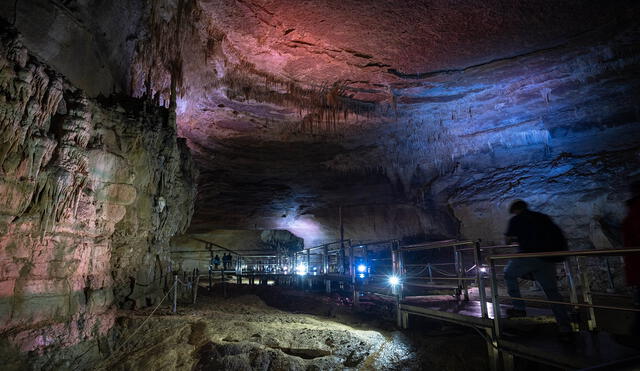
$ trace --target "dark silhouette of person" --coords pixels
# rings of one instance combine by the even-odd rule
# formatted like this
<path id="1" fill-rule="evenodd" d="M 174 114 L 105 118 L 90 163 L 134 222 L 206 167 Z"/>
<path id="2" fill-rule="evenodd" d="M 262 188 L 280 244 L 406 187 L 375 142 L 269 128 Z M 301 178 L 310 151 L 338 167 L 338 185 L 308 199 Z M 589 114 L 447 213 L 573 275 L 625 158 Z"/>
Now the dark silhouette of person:
<path id="1" fill-rule="evenodd" d="M 224 254 L 223 259 L 224 270 L 228 270 L 231 269 L 231 261 L 232 257 L 230 253 L 228 254 Z"/>
<path id="2" fill-rule="evenodd" d="M 221 261 L 219 256 L 217 253 L 213 259 L 213 263 L 215 268 L 213 268 L 217 270 L 219 266 Z"/>
<path id="3" fill-rule="evenodd" d="M 631 184 L 631 198 L 627 201 L 628 213 L 623 222 L 622 228 L 623 246 L 627 248 L 640 248 L 640 180 Z M 633 288 L 633 303 L 635 308 L 640 308 L 640 254 L 636 254 L 624 255 L 624 264 L 625 276 L 627 284 Z M 636 333 L 640 332 L 640 315 L 636 312 L 636 317 L 632 332 Z"/>
<path id="4" fill-rule="evenodd" d="M 506 235 L 508 244 L 517 240 L 519 247 L 519 252 L 530 253 L 567 250 L 567 244 L 560 228 L 545 214 L 529 210 L 527 203 L 521 200 L 517 200 L 510 205 L 510 213 L 515 215 L 510 219 Z M 515 258 L 510 260 L 504 270 L 504 276 L 507 287 L 508 293 L 513 298 L 513 308 L 507 309 L 507 316 L 512 317 L 526 317 L 526 310 L 525 301 L 516 299 L 521 297 L 518 279 L 524 277 L 531 277 L 540 284 L 549 301 L 564 301 L 558 290 L 556 279 L 556 262 L 564 260 L 556 258 L 549 258 L 527 257 L 525 258 Z M 556 304 L 551 306 L 558 325 L 559 332 L 563 335 L 568 335 L 571 331 L 570 321 L 566 306 Z"/>

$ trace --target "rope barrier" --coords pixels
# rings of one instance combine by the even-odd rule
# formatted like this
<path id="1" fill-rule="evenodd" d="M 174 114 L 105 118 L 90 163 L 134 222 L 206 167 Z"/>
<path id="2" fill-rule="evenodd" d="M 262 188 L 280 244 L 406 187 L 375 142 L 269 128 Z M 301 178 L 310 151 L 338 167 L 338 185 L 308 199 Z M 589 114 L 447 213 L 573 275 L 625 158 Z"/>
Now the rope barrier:
<path id="1" fill-rule="evenodd" d="M 147 317 L 143 321 L 140 326 L 117 347 L 115 349 L 110 356 L 106 358 L 103 362 L 108 362 L 118 351 L 122 349 L 124 345 L 128 343 L 128 341 L 134 337 L 137 333 L 145 324 L 157 310 L 164 301 L 172 291 L 174 289 L 175 283 L 174 283 L 161 300 Z"/>

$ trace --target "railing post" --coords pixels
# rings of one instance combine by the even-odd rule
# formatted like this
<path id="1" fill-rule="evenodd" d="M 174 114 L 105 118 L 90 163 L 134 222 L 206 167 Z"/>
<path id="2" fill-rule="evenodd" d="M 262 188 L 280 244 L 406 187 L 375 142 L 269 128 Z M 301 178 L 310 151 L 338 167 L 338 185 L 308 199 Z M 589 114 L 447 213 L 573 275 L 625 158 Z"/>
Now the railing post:
<path id="1" fill-rule="evenodd" d="M 575 279 L 574 280 L 571 263 L 570 261 L 571 257 L 567 257 L 563 263 L 564 268 L 567 276 L 567 281 L 570 299 L 571 304 L 577 304 L 578 302 Z M 579 307 L 576 306 L 572 307 L 571 319 L 573 323 L 576 318 L 573 314 L 575 313 L 579 313 Z M 577 329 L 574 326 L 574 330 L 578 330 L 579 330 L 579 323 Z"/>
<path id="2" fill-rule="evenodd" d="M 474 245 L 474 262 L 476 269 L 476 278 L 481 309 L 482 318 L 488 318 L 488 314 L 486 296 L 483 273 L 481 270 L 482 255 L 481 254 L 480 241 L 476 241 Z"/>
<path id="3" fill-rule="evenodd" d="M 464 300 L 467 301 L 469 300 L 468 289 L 467 291 L 466 285 L 463 279 L 464 277 L 464 270 L 461 253 L 457 248 L 457 246 L 453 246 L 454 256 L 454 266 L 456 271 L 456 275 L 458 279 L 458 291 L 456 295 L 459 301 L 461 295 L 462 295 L 464 291 Z"/>
<path id="4" fill-rule="evenodd" d="M 326 245 L 324 245 L 322 251 L 323 251 L 322 260 L 323 258 L 322 264 L 323 262 L 323 274 L 325 275 L 329 273 L 329 265 L 328 246 Z"/>
<path id="5" fill-rule="evenodd" d="M 172 312 L 175 313 L 177 312 L 177 304 L 178 284 L 178 275 L 176 274 L 174 274 L 174 283 L 173 292 L 174 290 L 173 301 Z"/>
<path id="6" fill-rule="evenodd" d="M 580 275 L 582 282 L 582 287 L 583 299 L 586 304 L 593 305 L 592 296 L 590 286 L 590 280 L 588 275 L 582 268 L 581 259 L 577 257 L 577 264 Z M 597 326 L 594 308 L 591 306 L 588 309 L 588 315 L 587 324 L 589 330 L 595 330 Z"/>
<path id="7" fill-rule="evenodd" d="M 492 258 L 490 261 L 491 285 L 492 305 L 493 309 L 493 313 L 494 335 L 497 342 L 501 335 L 501 327 L 500 325 L 501 317 L 498 288 L 497 275 L 495 262 Z"/>
<path id="8" fill-rule="evenodd" d="M 615 292 L 615 285 L 613 275 L 611 271 L 610 260 L 609 262 L 609 257 L 605 257 L 605 263 L 607 274 L 608 281 L 608 285 L 607 292 L 611 293 Z"/>
<path id="9" fill-rule="evenodd" d="M 454 248 L 453 252 L 454 264 L 454 270 L 456 275 L 457 281 L 457 288 L 455 294 L 456 299 L 460 301 L 461 293 L 461 285 L 459 272 L 458 259 L 458 255 L 456 250 Z"/>
<path id="10" fill-rule="evenodd" d="M 212 289 L 212 276 L 213 266 L 211 265 L 209 265 L 208 276 L 208 290 L 211 291 Z"/>
<path id="11" fill-rule="evenodd" d="M 398 251 L 398 274 L 399 282 L 398 286 L 399 296 L 398 294 L 399 300 L 403 300 L 404 298 L 404 290 L 403 292 L 404 286 L 405 274 L 404 259 L 403 250 L 402 252 L 399 248 Z"/>
<path id="12" fill-rule="evenodd" d="M 200 277 L 198 273 L 195 278 L 193 296 L 193 304 L 196 304 L 197 295 L 199 286 L 199 279 Z"/>
<path id="13" fill-rule="evenodd" d="M 394 243 L 390 246 L 391 254 L 392 276 L 394 276 L 399 277 L 398 266 L 398 252 Z M 396 286 L 392 286 L 392 294 L 395 295 L 397 294 L 397 288 Z"/>
<path id="14" fill-rule="evenodd" d="M 369 284 L 370 275 L 371 271 L 371 264 L 369 258 L 368 251 L 368 247 L 369 246 L 365 245 L 361 248 L 363 249 L 363 264 L 364 264 L 366 268 L 365 277 L 362 281 L 363 285 L 366 286 Z"/>
<path id="15" fill-rule="evenodd" d="M 401 252 L 399 248 L 398 243 L 394 243 L 391 247 L 392 267 L 392 275 L 398 278 L 400 282 L 396 285 L 392 285 L 392 293 L 395 297 L 396 313 L 396 322 L 398 327 L 401 328 L 403 327 L 403 315 L 401 311 L 400 303 L 402 295 L 402 271 L 401 256 Z"/>
<path id="16" fill-rule="evenodd" d="M 351 239 L 346 242 L 348 243 L 349 253 L 349 274 L 351 278 L 352 284 L 356 283 L 355 282 L 355 262 L 354 249 L 352 244 L 351 243 Z"/>
<path id="17" fill-rule="evenodd" d="M 453 247 L 458 251 L 460 266 L 460 274 L 462 286 L 464 294 L 464 299 L 465 301 L 469 301 L 469 294 L 468 283 L 465 279 L 466 272 L 465 270 L 462 252 L 458 250 L 457 246 Z"/>
<path id="18" fill-rule="evenodd" d="M 431 263 L 428 263 L 427 266 L 428 273 L 429 279 L 429 283 L 432 284 L 433 284 L 433 275 Z"/>
<path id="19" fill-rule="evenodd" d="M 227 287 L 225 277 L 225 273 L 224 268 L 220 270 L 221 276 L 221 281 L 223 289 L 223 296 L 226 297 L 227 297 Z"/>

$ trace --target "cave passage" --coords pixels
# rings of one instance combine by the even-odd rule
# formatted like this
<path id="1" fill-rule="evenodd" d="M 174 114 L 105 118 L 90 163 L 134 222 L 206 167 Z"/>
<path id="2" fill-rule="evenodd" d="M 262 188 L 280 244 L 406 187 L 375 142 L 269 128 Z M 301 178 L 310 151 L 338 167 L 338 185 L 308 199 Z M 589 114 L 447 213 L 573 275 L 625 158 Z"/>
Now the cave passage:
<path id="1" fill-rule="evenodd" d="M 301 0 L 23 0 L 0 2 L 0 365 L 7 370 L 326 370 L 460 370 L 632 369 L 640 367 L 640 22 L 640 1 L 528 0 L 478 1 L 464 0 Z"/>

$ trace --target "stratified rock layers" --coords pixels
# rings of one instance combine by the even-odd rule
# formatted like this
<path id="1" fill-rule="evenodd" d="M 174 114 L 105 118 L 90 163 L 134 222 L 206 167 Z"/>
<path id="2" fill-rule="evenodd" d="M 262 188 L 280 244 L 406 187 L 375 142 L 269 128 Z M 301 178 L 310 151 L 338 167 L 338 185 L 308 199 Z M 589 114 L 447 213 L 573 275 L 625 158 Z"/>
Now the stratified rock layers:
<path id="1" fill-rule="evenodd" d="M 56 350 L 104 335 L 114 324 L 116 304 L 127 307 L 150 305 L 159 299 L 169 269 L 168 242 L 170 237 L 185 230 L 192 216 L 196 171 L 184 142 L 176 137 L 174 114 L 140 100 L 125 99 L 89 100 L 62 77 L 31 56 L 12 31 L 0 31 L 0 332 L 4 349 L 12 348 L 24 352 L 36 351 L 45 361 Z"/>

